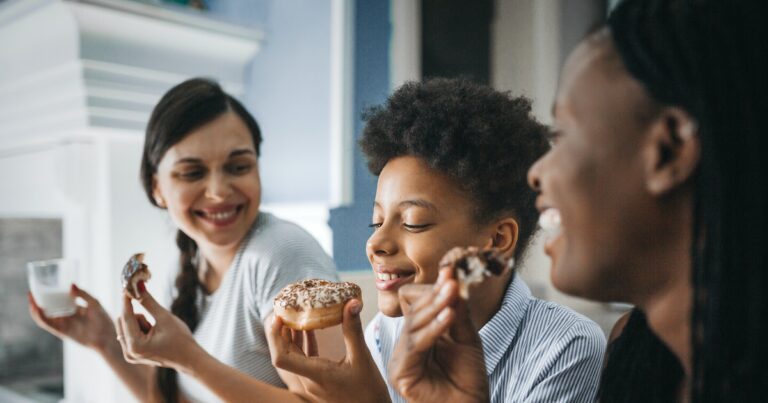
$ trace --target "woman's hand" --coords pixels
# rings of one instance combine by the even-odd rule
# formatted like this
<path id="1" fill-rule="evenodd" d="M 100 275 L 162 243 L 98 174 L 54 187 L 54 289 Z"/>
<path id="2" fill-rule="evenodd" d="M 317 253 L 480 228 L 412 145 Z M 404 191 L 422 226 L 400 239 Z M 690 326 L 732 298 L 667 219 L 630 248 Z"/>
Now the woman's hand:
<path id="1" fill-rule="evenodd" d="M 410 402 L 488 402 L 488 383 L 480 338 L 469 317 L 466 302 L 458 296 L 458 283 L 451 278 L 451 269 L 442 269 L 436 285 L 409 284 L 399 290 L 400 301 L 405 318 L 405 324 L 389 365 L 390 380 L 395 389 Z"/>
<path id="2" fill-rule="evenodd" d="M 173 314 L 161 306 L 146 290 L 144 284 L 140 281 L 139 286 L 141 294 L 140 303 L 155 320 L 155 324 L 151 325 L 143 315 L 134 313 L 131 298 L 125 295 L 123 301 L 123 314 L 116 320 L 115 329 L 125 358 L 129 363 L 173 368 L 181 372 L 189 372 L 191 360 L 198 354 L 205 352 L 197 343 L 187 325 Z"/>
<path id="3" fill-rule="evenodd" d="M 342 327 L 346 349 L 346 355 L 341 361 L 336 362 L 317 356 L 317 348 L 312 332 L 297 332 L 284 327 L 280 317 L 275 317 L 267 334 L 273 363 L 276 367 L 296 374 L 301 382 L 308 398 L 313 401 L 328 401 L 389 402 L 389 394 L 384 381 L 365 343 L 363 330 L 359 315 L 363 303 L 355 299 L 348 302 L 344 307 Z"/>
<path id="4" fill-rule="evenodd" d="M 81 299 L 86 305 L 78 305 L 75 314 L 65 317 L 49 318 L 37 304 L 32 294 L 28 292 L 29 309 L 30 315 L 38 326 L 52 334 L 62 339 L 68 338 L 84 346 L 102 352 L 115 340 L 115 331 L 111 319 L 98 301 L 93 297 L 73 284 L 70 291 L 72 297 Z"/>

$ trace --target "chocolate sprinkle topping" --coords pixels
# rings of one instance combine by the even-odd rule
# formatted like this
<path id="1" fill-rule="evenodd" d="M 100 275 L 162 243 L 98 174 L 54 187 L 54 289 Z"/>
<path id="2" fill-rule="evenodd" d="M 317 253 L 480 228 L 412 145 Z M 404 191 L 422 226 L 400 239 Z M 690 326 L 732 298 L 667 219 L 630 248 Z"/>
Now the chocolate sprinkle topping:
<path id="1" fill-rule="evenodd" d="M 341 282 L 337 283 L 319 279 L 310 279 L 288 285 L 279 292 L 274 301 L 275 306 L 293 309 L 297 311 L 302 311 L 306 309 L 319 308 L 327 307 L 341 303 L 345 303 L 351 299 L 361 297 L 361 290 L 359 286 L 353 283 L 347 282 Z"/>

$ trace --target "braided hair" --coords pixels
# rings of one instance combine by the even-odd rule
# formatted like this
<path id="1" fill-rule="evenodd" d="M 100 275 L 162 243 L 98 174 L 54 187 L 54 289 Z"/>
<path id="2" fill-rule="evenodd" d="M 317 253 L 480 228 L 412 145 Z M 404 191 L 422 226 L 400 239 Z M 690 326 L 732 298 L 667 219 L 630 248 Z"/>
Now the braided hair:
<path id="1" fill-rule="evenodd" d="M 768 159 L 764 157 L 765 118 L 768 114 L 768 61 L 766 24 L 757 4 L 749 1 L 733 2 L 718 0 L 626 0 L 618 5 L 608 20 L 608 27 L 616 50 L 630 74 L 640 81 L 658 104 L 684 108 L 697 122 L 702 153 L 694 180 L 695 186 L 693 236 L 691 240 L 693 300 L 692 323 L 693 369 L 691 389 L 695 402 L 749 401 L 761 400 L 768 377 L 768 344 L 763 339 L 768 332 L 768 274 L 764 244 L 768 201 L 766 178 Z"/>
<path id="2" fill-rule="evenodd" d="M 218 84 L 210 80 L 199 78 L 194 78 L 176 85 L 163 96 L 152 112 L 147 128 L 140 170 L 141 181 L 150 202 L 157 207 L 153 194 L 153 178 L 157 171 L 158 165 L 168 149 L 179 142 L 191 132 L 229 111 L 236 113 L 249 128 L 258 157 L 261 140 L 261 133 L 257 122 L 237 100 L 224 92 Z M 178 229 L 176 240 L 180 253 L 180 271 L 175 280 L 177 295 L 171 304 L 171 312 L 178 317 L 194 332 L 199 320 L 197 304 L 198 291 L 203 288 L 198 275 L 197 246 L 194 240 Z M 178 388 L 176 371 L 168 368 L 158 368 L 156 379 L 163 401 L 171 403 L 178 401 Z"/>

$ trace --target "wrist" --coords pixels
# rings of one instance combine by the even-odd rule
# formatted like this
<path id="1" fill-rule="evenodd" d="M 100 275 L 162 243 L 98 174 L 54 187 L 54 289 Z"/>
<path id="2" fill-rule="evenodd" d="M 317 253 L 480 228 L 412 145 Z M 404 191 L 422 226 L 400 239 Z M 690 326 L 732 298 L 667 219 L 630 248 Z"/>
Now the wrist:
<path id="1" fill-rule="evenodd" d="M 181 349 L 180 359 L 176 362 L 169 365 L 178 372 L 195 377 L 199 375 L 202 369 L 206 368 L 211 358 L 210 354 L 206 351 L 197 343 L 190 343 L 186 347 Z"/>
<path id="2" fill-rule="evenodd" d="M 114 358 L 124 359 L 123 355 L 122 347 L 118 341 L 117 341 L 116 336 L 112 338 L 105 338 L 92 346 L 92 349 L 96 351 L 100 355 L 107 360 Z"/>

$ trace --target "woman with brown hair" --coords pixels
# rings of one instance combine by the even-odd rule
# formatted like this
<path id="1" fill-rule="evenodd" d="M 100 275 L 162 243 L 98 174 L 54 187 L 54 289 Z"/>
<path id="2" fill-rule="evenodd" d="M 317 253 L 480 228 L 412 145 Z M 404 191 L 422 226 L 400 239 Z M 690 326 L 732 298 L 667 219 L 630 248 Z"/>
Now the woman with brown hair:
<path id="1" fill-rule="evenodd" d="M 298 399 L 284 387 L 301 392 L 301 386 L 290 374 L 280 373 L 272 366 L 265 334 L 265 322 L 272 314 L 272 299 L 285 285 L 308 278 L 337 279 L 334 264 L 312 237 L 296 225 L 260 211 L 261 191 L 258 162 L 262 134 L 255 120 L 236 99 L 227 94 L 214 82 L 203 79 L 190 79 L 169 90 L 154 109 L 147 129 L 141 166 L 141 179 L 150 202 L 167 211 L 178 229 L 177 240 L 180 256 L 170 312 L 161 307 L 140 283 L 141 301 L 156 321 L 153 327 L 141 315 L 134 315 L 130 300 L 125 296 L 124 311 L 115 328 L 98 302 L 83 291 L 72 289 L 89 304 L 71 318 L 47 319 L 31 300 L 31 314 L 40 326 L 61 337 L 69 337 L 99 352 L 139 400 L 187 401 L 248 400 L 254 396 L 241 394 L 232 385 L 251 383 L 267 399 Z"/>

